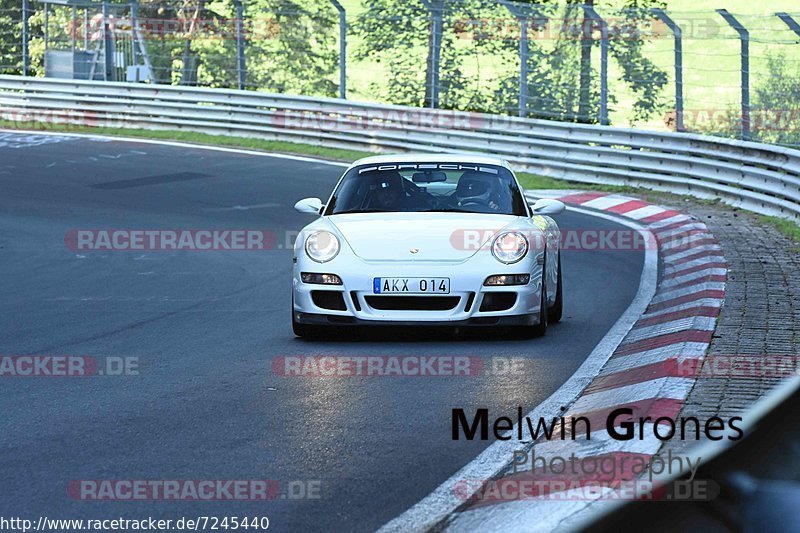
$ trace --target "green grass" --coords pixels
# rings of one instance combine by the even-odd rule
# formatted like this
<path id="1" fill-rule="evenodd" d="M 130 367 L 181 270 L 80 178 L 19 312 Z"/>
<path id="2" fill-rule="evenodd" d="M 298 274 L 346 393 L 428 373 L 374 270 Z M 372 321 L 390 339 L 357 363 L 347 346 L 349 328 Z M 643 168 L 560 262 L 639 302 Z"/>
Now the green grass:
<path id="1" fill-rule="evenodd" d="M 764 222 L 776 228 L 781 233 L 789 237 L 799 244 L 800 242 L 800 226 L 792 221 L 780 218 L 767 216 L 760 216 L 760 219 Z"/>
<path id="2" fill-rule="evenodd" d="M 49 131 L 69 133 L 83 133 L 99 135 L 168 140 L 219 146 L 244 148 L 272 152 L 317 157 L 332 160 L 348 162 L 374 154 L 366 151 L 333 148 L 315 145 L 275 140 L 207 134 L 180 130 L 145 130 L 125 128 L 91 127 L 79 127 L 72 125 L 48 125 L 47 128 L 35 128 L 31 131 Z M 18 129 L 22 125 L 0 119 L 0 127 L 12 129 Z"/>
<path id="3" fill-rule="evenodd" d="M 523 172 L 516 173 L 522 187 L 529 190 L 538 189 L 562 189 L 593 190 L 606 192 L 623 193 L 639 193 L 646 192 L 641 189 L 630 186 L 623 186 L 592 184 L 565 180 Z"/>
<path id="4" fill-rule="evenodd" d="M 310 144 L 234 136 L 215 135 L 181 130 L 147 130 L 127 128 L 92 127 L 69 125 L 57 125 L 48 124 L 46 128 L 33 128 L 25 131 L 48 131 L 70 133 L 81 133 L 119 137 L 169 140 L 217 146 L 234 147 L 287 154 L 317 157 L 330 160 L 349 162 L 375 154 L 367 151 L 332 148 Z M 527 189 L 570 189 L 599 190 L 611 192 L 629 192 L 637 190 L 631 187 L 603 186 L 574 182 L 523 172 L 517 175 L 522 186 Z M 21 124 L 5 120 L 0 120 L 0 128 L 19 129 Z"/>
<path id="5" fill-rule="evenodd" d="M 526 189 L 576 189 L 580 188 L 580 184 L 575 183 L 544 176 L 521 172 L 516 174 L 521 185 Z"/>

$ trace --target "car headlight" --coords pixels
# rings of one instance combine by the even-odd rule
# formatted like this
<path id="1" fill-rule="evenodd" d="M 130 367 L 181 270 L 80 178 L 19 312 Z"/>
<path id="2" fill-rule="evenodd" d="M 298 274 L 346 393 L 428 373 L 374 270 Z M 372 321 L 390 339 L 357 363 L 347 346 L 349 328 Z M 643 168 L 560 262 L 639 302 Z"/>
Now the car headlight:
<path id="1" fill-rule="evenodd" d="M 311 233 L 307 238 L 305 242 L 305 250 L 307 255 L 316 262 L 323 263 L 331 260 L 338 254 L 340 247 L 339 239 L 331 232 L 322 230 Z"/>
<path id="2" fill-rule="evenodd" d="M 511 231 L 502 233 L 496 236 L 493 241 L 491 247 L 492 253 L 497 260 L 503 263 L 508 264 L 516 263 L 522 259 L 527 252 L 529 247 L 527 238 L 520 232 Z"/>

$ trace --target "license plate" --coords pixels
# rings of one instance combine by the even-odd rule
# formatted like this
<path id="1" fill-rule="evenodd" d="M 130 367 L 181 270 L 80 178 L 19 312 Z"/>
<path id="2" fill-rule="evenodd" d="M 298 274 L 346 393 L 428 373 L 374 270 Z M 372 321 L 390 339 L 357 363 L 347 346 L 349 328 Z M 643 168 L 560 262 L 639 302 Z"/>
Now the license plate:
<path id="1" fill-rule="evenodd" d="M 373 283 L 373 294 L 387 294 L 391 293 L 404 294 L 450 294 L 450 278 L 374 278 Z"/>

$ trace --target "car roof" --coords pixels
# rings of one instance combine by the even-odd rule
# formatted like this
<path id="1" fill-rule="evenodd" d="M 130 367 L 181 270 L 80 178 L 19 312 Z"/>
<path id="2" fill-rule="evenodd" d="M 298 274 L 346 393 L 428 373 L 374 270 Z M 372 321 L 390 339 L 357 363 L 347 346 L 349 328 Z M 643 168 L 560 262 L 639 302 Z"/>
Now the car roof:
<path id="1" fill-rule="evenodd" d="M 477 154 L 463 153 L 406 153 L 402 154 L 382 155 L 368 157 L 360 159 L 352 163 L 350 168 L 365 165 L 374 165 L 394 163 L 447 163 L 480 164 L 501 166 L 511 170 L 509 164 L 504 160 L 498 157 Z"/>

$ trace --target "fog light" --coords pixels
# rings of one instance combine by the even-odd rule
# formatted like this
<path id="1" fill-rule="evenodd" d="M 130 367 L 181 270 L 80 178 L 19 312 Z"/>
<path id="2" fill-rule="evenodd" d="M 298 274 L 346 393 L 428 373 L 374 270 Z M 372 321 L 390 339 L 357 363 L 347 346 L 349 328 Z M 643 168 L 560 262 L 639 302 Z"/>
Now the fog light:
<path id="1" fill-rule="evenodd" d="M 529 283 L 530 279 L 530 274 L 511 274 L 509 275 L 496 275 L 490 276 L 484 281 L 484 286 L 498 286 L 521 285 L 525 285 Z"/>
<path id="2" fill-rule="evenodd" d="M 334 274 L 320 273 L 311 273 L 301 272 L 301 280 L 305 283 L 313 284 L 336 285 L 343 285 L 340 277 Z"/>

